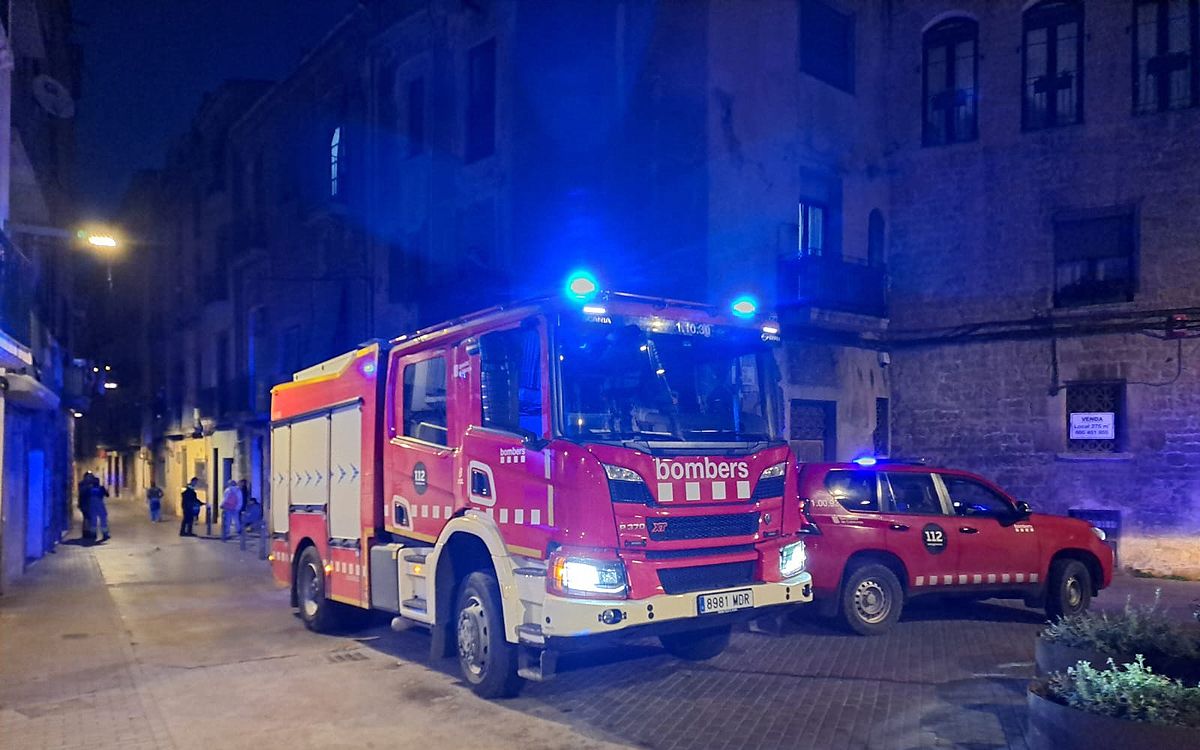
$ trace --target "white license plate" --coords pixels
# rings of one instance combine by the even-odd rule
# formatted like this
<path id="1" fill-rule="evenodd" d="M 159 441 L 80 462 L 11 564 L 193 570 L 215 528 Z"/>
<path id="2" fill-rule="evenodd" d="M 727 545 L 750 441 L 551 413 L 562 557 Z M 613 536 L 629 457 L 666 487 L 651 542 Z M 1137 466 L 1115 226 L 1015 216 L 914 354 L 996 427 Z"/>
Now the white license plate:
<path id="1" fill-rule="evenodd" d="M 697 597 L 699 614 L 725 613 L 754 607 L 752 589 L 743 589 L 732 591 L 701 595 Z"/>

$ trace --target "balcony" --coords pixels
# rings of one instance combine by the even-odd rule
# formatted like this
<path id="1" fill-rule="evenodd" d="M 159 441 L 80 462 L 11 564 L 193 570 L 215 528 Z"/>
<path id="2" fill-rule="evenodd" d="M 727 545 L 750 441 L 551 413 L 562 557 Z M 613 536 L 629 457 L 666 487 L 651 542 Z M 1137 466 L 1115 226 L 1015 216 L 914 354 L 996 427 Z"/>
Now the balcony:
<path id="1" fill-rule="evenodd" d="M 807 307 L 880 318 L 887 316 L 886 293 L 886 267 L 853 260 L 817 255 L 806 255 L 780 259 L 778 263 L 778 301 L 781 308 Z"/>
<path id="2" fill-rule="evenodd" d="M 0 232 L 0 332 L 26 348 L 30 347 L 32 343 L 31 322 L 35 298 L 34 269 L 33 264 L 11 244 L 4 234 Z"/>

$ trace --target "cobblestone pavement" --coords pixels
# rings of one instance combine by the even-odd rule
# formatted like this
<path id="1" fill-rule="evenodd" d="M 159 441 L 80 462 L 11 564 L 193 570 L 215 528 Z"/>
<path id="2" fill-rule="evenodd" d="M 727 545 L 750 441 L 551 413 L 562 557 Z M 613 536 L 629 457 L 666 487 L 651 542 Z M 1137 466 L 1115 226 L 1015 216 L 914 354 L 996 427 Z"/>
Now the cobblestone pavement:
<path id="1" fill-rule="evenodd" d="M 1032 673 L 1033 640 L 1041 615 L 1011 603 L 916 602 L 893 633 L 879 638 L 852 637 L 812 617 L 786 622 L 778 634 L 738 631 L 728 652 L 707 663 L 680 663 L 649 640 L 563 660 L 557 680 L 528 686 L 518 699 L 491 703 L 476 699 L 457 679 L 454 662 L 428 660 L 429 637 L 419 631 L 396 634 L 383 625 L 346 637 L 319 636 L 304 630 L 254 554 L 215 540 L 179 538 L 170 523 L 151 525 L 137 513 L 141 506 L 116 504 L 113 541 L 97 548 L 66 545 L 40 563 L 0 602 L 0 748 L 390 747 L 415 736 L 427 747 L 562 748 L 829 748 L 1024 747 L 1024 687 Z M 1161 586 L 1164 600 L 1180 618 L 1200 592 L 1200 584 L 1123 579 L 1096 602 L 1102 608 L 1120 608 L 1128 597 L 1147 602 Z"/>

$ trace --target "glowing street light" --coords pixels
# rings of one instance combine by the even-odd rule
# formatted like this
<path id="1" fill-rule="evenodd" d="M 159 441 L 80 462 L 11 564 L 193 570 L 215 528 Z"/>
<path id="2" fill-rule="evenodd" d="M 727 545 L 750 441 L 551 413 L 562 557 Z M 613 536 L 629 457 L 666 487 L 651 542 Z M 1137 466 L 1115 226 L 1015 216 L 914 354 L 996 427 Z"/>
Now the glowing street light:
<path id="1" fill-rule="evenodd" d="M 103 386 L 105 390 L 115 390 L 118 388 L 118 384 L 114 382 L 110 381 L 106 381 Z"/>
<path id="2" fill-rule="evenodd" d="M 116 248 L 118 244 L 116 238 L 110 235 L 103 235 L 89 234 L 86 241 L 93 246 L 104 248 Z"/>

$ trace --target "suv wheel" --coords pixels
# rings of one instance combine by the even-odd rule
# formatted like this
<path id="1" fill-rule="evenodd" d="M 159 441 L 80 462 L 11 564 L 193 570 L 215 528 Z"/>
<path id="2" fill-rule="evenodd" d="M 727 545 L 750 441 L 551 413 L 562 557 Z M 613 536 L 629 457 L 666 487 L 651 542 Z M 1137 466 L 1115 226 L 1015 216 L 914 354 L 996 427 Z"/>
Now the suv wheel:
<path id="1" fill-rule="evenodd" d="M 1082 562 L 1074 559 L 1060 559 L 1051 564 L 1045 610 L 1048 617 L 1052 619 L 1061 616 L 1075 614 L 1085 611 L 1090 603 L 1092 592 L 1092 584 L 1090 572 Z"/>
<path id="2" fill-rule="evenodd" d="M 846 575 L 841 592 L 841 611 L 846 624 L 852 631 L 864 635 L 878 635 L 888 631 L 899 618 L 904 604 L 903 590 L 894 573 L 883 564 L 869 563 L 851 568 Z"/>

